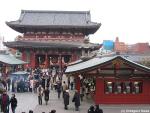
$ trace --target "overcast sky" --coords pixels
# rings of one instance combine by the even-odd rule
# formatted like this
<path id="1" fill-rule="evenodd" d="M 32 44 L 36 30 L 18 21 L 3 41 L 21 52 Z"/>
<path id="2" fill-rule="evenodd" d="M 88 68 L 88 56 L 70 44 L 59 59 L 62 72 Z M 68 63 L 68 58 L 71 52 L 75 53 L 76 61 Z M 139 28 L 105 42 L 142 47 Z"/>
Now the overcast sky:
<path id="1" fill-rule="evenodd" d="M 16 32 L 10 28 L 5 24 L 5 21 L 13 21 L 19 19 L 20 13 L 21 13 L 21 9 L 28 10 L 58 10 L 85 11 L 89 11 L 90 9 L 92 21 L 97 22 L 103 24 L 100 28 L 94 35 L 90 35 L 90 41 L 96 43 L 100 43 L 104 40 L 115 40 L 116 37 L 119 37 L 120 41 L 122 41 L 126 43 L 131 44 L 139 42 L 149 42 L 150 44 L 150 0 L 1 0 L 0 3 L 0 36 L 4 36 L 5 37 L 5 41 L 12 41 L 19 33 Z"/>

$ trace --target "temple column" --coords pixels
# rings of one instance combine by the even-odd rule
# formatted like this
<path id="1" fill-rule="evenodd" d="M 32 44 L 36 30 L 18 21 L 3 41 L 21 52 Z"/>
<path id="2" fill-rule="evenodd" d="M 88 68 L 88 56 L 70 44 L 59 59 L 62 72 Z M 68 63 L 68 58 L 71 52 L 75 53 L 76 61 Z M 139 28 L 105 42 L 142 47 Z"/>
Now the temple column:
<path id="1" fill-rule="evenodd" d="M 31 68 L 35 68 L 35 62 L 36 58 L 35 60 L 35 55 L 34 51 L 31 51 L 30 62 L 30 64 Z"/>
<path id="2" fill-rule="evenodd" d="M 62 64 L 62 55 L 60 53 L 58 60 L 59 58 L 59 63 L 60 69 L 61 75 L 63 70 L 62 67 L 63 69 Z"/>
<path id="3" fill-rule="evenodd" d="M 46 52 L 45 57 L 45 67 L 47 70 L 48 66 L 48 54 Z"/>
<path id="4" fill-rule="evenodd" d="M 22 60 L 25 61 L 26 61 L 26 54 L 24 50 L 22 53 Z"/>
<path id="5" fill-rule="evenodd" d="M 81 84 L 80 81 L 80 77 L 78 75 L 75 79 L 75 88 L 79 93 L 80 91 Z"/>
<path id="6" fill-rule="evenodd" d="M 26 62 L 27 62 L 27 60 L 26 51 L 24 49 L 22 52 L 22 55 L 21 59 Z M 30 64 L 24 64 L 24 68 L 27 68 L 29 65 Z"/>
<path id="7" fill-rule="evenodd" d="M 104 82 L 103 78 L 97 77 L 96 78 L 96 85 L 95 89 L 94 102 L 97 104 L 101 101 L 105 92 L 103 91 L 105 90 L 104 87 Z"/>

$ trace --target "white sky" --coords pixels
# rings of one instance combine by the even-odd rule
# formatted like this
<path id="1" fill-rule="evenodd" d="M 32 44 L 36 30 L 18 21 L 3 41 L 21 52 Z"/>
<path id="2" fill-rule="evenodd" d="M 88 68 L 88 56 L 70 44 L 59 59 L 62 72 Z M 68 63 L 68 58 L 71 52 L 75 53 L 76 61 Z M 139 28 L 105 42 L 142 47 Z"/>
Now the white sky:
<path id="1" fill-rule="evenodd" d="M 0 3 L 0 35 L 5 37 L 5 41 L 12 41 L 19 33 L 16 32 L 10 28 L 5 24 L 5 21 L 13 21 L 19 19 L 20 13 L 21 13 L 21 9 L 28 10 L 71 10 L 76 11 L 74 10 L 81 11 L 79 10 L 86 11 L 90 10 L 92 19 L 92 21 L 102 23 L 102 25 L 98 31 L 93 35 L 90 36 L 90 41 L 96 43 L 100 43 L 104 40 L 115 40 L 116 37 L 119 37 L 120 41 L 122 41 L 126 43 L 131 44 L 139 42 L 149 42 L 150 44 L 150 0 L 1 0 Z"/>

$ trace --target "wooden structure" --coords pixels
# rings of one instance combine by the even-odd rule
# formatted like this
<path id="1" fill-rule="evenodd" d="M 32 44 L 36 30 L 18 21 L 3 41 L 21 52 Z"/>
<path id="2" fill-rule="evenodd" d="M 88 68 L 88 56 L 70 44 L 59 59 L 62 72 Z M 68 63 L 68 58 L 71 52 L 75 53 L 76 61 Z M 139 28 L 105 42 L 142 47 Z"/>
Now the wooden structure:
<path id="1" fill-rule="evenodd" d="M 4 42 L 5 46 L 19 50 L 22 54 L 22 60 L 29 62 L 29 64 L 25 66 L 33 68 L 39 67 L 46 68 L 52 68 L 54 67 L 61 70 L 62 71 L 65 66 L 70 62 L 74 61 L 80 58 L 80 56 L 87 54 L 92 51 L 98 49 L 99 49 L 99 45 L 90 43 L 87 43 L 87 39 L 84 38 L 91 34 L 92 34 L 96 32 L 99 28 L 101 24 L 99 23 L 91 22 L 91 16 L 89 11 L 40 11 L 26 10 L 22 10 L 19 20 L 16 21 L 6 22 L 7 25 L 16 31 L 23 33 L 23 36 L 18 36 L 16 40 L 17 41 L 9 42 Z"/>
<path id="2" fill-rule="evenodd" d="M 9 74 L 11 73 L 9 72 L 18 71 L 16 70 L 22 67 L 22 65 L 27 64 L 28 63 L 21 60 L 17 59 L 13 56 L 9 54 L 5 54 L 7 53 L 3 54 L 0 54 L 0 72 L 2 75 L 1 76 L 5 77 Z"/>
<path id="3" fill-rule="evenodd" d="M 92 79 L 94 86 L 95 87 L 92 86 L 91 94 L 93 95 L 93 98 L 96 104 L 150 104 L 150 68 L 147 67 L 134 62 L 122 56 L 111 56 L 113 57 L 108 57 L 98 58 L 100 57 L 95 58 L 85 61 L 81 61 L 75 64 L 68 66 L 65 72 L 67 75 L 71 75 L 75 77 L 76 77 L 76 86 L 77 90 L 80 90 L 81 84 L 80 85 L 81 80 L 79 79 L 79 75 L 82 76 L 87 79 Z"/>

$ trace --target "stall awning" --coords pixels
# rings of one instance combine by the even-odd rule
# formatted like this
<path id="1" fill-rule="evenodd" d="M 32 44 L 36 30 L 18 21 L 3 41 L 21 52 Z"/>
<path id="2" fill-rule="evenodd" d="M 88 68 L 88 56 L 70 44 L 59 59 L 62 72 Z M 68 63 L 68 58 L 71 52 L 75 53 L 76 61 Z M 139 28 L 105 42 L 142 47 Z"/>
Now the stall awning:
<path id="1" fill-rule="evenodd" d="M 26 64 L 28 63 L 21 60 L 15 58 L 15 57 L 8 54 L 0 54 L 0 62 L 5 63 L 3 64 L 16 65 Z"/>

